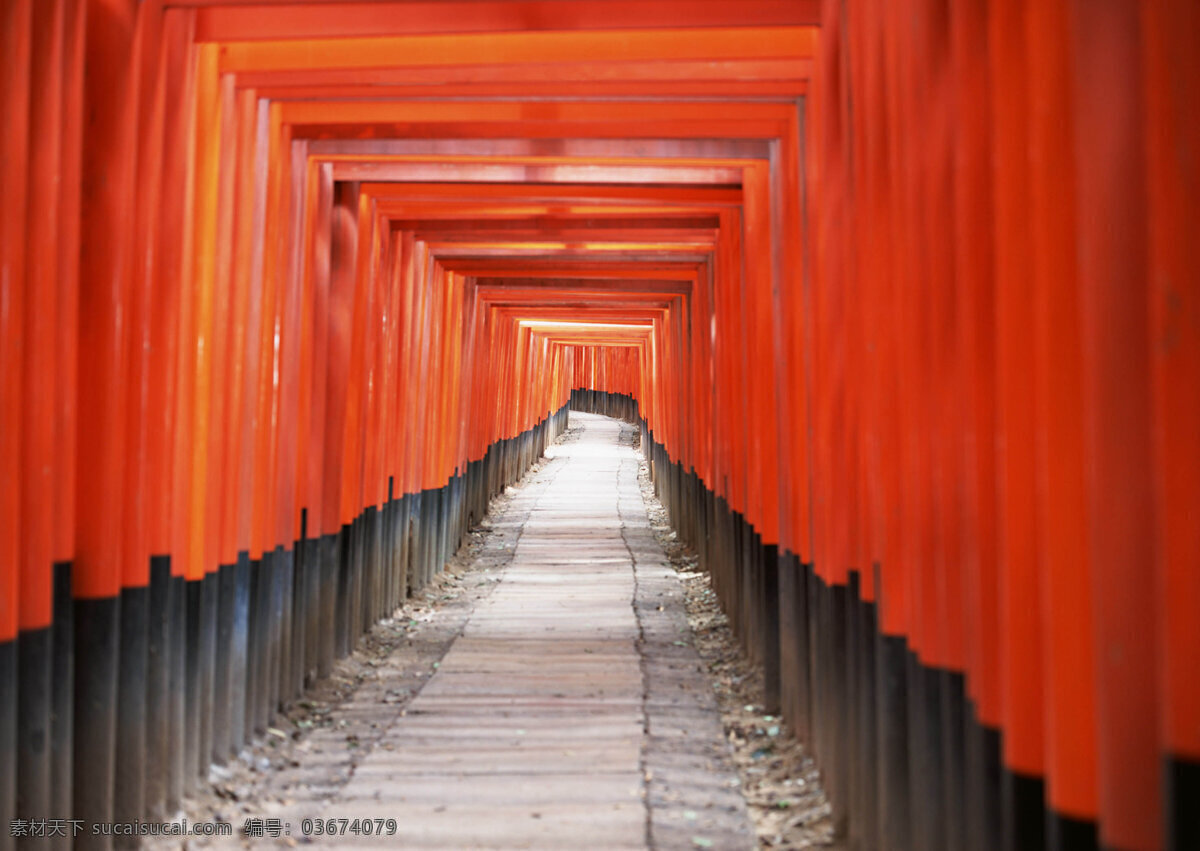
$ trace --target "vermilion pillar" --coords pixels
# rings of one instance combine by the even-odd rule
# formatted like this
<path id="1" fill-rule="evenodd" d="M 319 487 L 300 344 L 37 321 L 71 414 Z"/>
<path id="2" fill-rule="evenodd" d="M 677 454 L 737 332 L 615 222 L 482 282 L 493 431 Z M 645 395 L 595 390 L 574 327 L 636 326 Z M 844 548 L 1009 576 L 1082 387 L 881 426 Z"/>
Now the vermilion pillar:
<path id="1" fill-rule="evenodd" d="M 192 126 L 191 80 L 193 64 L 191 60 L 192 16 L 187 10 L 171 9 L 164 12 L 161 71 L 164 92 L 163 149 L 160 196 L 163 201 L 154 258 L 157 282 L 153 296 L 152 349 L 161 355 L 151 361 L 150 388 L 151 441 L 148 472 L 158 495 L 150 507 L 150 551 L 156 563 L 153 572 L 166 577 L 163 649 L 167 696 L 161 730 L 151 733 L 148 746 L 152 790 L 148 800 L 152 813 L 161 794 L 163 810 L 170 812 L 177 807 L 183 793 L 185 722 L 185 663 L 186 659 L 185 556 L 183 530 L 187 514 L 186 488 L 189 468 L 184 457 L 190 432 L 186 425 L 191 389 L 182 365 L 191 350 L 182 341 L 192 302 L 186 295 L 190 277 L 184 262 L 188 213 L 184 204 L 170 203 L 168 199 L 186 197 L 189 156 L 187 142 Z M 157 770 L 162 780 L 155 784 Z"/>
<path id="2" fill-rule="evenodd" d="M 1077 202 L 1075 167 L 1075 132 L 1067 3 L 1041 2 L 1029 5 L 1026 22 L 1030 71 L 1028 79 L 1030 220 L 1033 250 L 1035 387 L 1031 401 L 1038 418 L 1036 499 L 1038 544 L 1044 559 L 1040 618 L 1045 641 L 1044 700 L 1048 845 L 1064 848 L 1088 848 L 1096 845 L 1095 677 L 1092 602 L 1088 565 L 1085 475 L 1083 442 L 1082 353 L 1079 316 L 1080 282 L 1075 241 Z"/>
<path id="3" fill-rule="evenodd" d="M 24 310 L 25 270 L 27 168 L 30 97 L 32 5 L 26 0 L 11 0 L 0 7 L 0 38 L 0 104 L 7 119 L 0 135 L 0 167 L 6 198 L 0 209 L 0 586 L 4 590 L 0 594 L 0 821 L 7 824 L 16 813 L 18 765 L 18 685 L 17 642 L 20 615 L 21 511 L 21 396 L 25 354 Z M 0 840 L 0 847 L 11 847 L 13 840 L 6 836 Z"/>
<path id="4" fill-rule="evenodd" d="M 78 364 L 78 282 L 81 233 L 83 102 L 86 26 L 86 3 L 82 0 L 65 0 L 63 18 L 63 68 L 61 165 L 57 230 L 57 318 L 55 331 L 57 348 L 56 411 L 54 431 L 56 492 L 62 506 L 55 512 L 54 545 L 54 664 L 52 736 L 52 802 L 55 812 L 70 809 L 72 797 L 73 736 L 74 650 L 73 562 L 76 554 L 76 532 Z M 51 841 L 58 849 L 68 845 L 61 837 Z"/>
<path id="5" fill-rule="evenodd" d="M 1037 514 L 1030 495 L 1035 493 L 1037 409 L 1030 401 L 1030 378 L 1035 375 L 1034 350 L 1026 338 L 1033 319 L 1033 260 L 1029 214 L 1030 200 L 1027 99 L 1029 68 L 1026 21 L 1028 3 L 991 3 L 989 29 L 995 206 L 995 299 L 997 386 L 996 452 L 997 458 L 1000 669 L 1005 776 L 1003 789 L 1005 845 L 1010 849 L 1041 848 L 1044 842 L 1043 786 L 1044 750 L 1042 634 L 1039 607 L 1044 561 L 1037 544 Z"/>
<path id="6" fill-rule="evenodd" d="M 1200 261 L 1195 245 L 1193 224 L 1200 220 L 1200 116 L 1195 107 L 1200 79 L 1200 6 L 1183 0 L 1157 0 L 1142 4 L 1141 24 L 1146 100 L 1146 160 L 1148 167 L 1148 277 L 1150 312 L 1149 338 L 1154 400 L 1154 458 L 1159 570 L 1157 588 L 1160 619 L 1156 646 L 1164 665 L 1160 687 L 1166 842 L 1168 848 L 1179 849 L 1200 845 L 1200 619 L 1195 616 L 1200 607 L 1200 544 L 1200 481 L 1192 472 L 1200 468 L 1200 395 L 1188 389 L 1200 385 Z"/>
<path id="7" fill-rule="evenodd" d="M 79 321 L 79 422 L 88 426 L 80 429 L 77 499 L 76 654 L 74 809 L 76 816 L 91 822 L 110 822 L 113 814 L 119 608 L 126 498 L 123 488 L 126 444 L 126 401 L 132 241 L 126 223 L 134 218 L 134 158 L 137 142 L 137 56 L 134 46 L 136 4 L 122 0 L 100 0 L 89 5 L 86 34 L 85 117 L 84 132 Z M 79 837 L 84 847 L 108 848 L 109 837 Z"/>
<path id="8" fill-rule="evenodd" d="M 998 678 L 997 536 L 995 425 L 995 368 L 993 182 L 991 159 L 991 126 L 988 3 L 983 0 L 955 3 L 951 9 L 951 59 L 956 98 L 954 210 L 955 282 L 959 299 L 959 329 L 963 376 L 961 451 L 963 455 L 963 562 L 965 649 L 967 670 L 966 807 L 967 834 L 977 838 L 983 850 L 999 847 L 999 770 L 1001 713 Z"/>
<path id="9" fill-rule="evenodd" d="M 1152 435 L 1150 304 L 1147 277 L 1148 250 L 1144 70 L 1138 2 L 1072 3 L 1070 19 L 1074 57 L 1072 94 L 1076 110 L 1075 177 L 1078 194 L 1078 248 L 1082 325 L 1084 436 L 1088 521 L 1088 551 L 1093 600 L 1097 694 L 1096 735 L 1101 844 L 1107 848 L 1147 851 L 1162 847 L 1162 766 L 1159 751 L 1161 716 L 1154 703 L 1160 680 L 1153 623 L 1157 622 L 1154 569 L 1157 560 Z"/>
<path id="10" fill-rule="evenodd" d="M 60 178 L 62 130 L 63 10 L 62 3 L 36 3 L 32 23 L 32 68 L 31 83 L 29 168 L 31 188 L 28 199 L 26 291 L 24 302 L 25 365 L 22 371 L 21 522 L 20 635 L 19 646 L 20 707 L 19 816 L 29 818 L 48 812 L 51 805 L 51 745 L 54 591 L 55 462 L 56 382 L 59 370 L 55 324 L 58 320 L 58 250 L 56 241 L 61 199 L 56 189 Z"/>

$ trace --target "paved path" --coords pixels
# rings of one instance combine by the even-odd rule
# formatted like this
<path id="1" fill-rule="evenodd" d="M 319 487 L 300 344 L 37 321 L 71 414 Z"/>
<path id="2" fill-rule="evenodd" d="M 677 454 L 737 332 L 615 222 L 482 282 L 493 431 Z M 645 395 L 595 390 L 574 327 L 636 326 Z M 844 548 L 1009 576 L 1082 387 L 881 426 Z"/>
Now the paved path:
<path id="1" fill-rule="evenodd" d="M 558 849 L 753 848 L 752 830 L 728 758 L 710 685 L 690 641 L 679 585 L 652 533 L 638 486 L 634 428 L 604 417 L 572 413 L 572 428 L 563 442 L 551 448 L 535 482 L 521 487 L 500 521 L 521 524 L 495 546 L 515 548 L 493 589 L 479 600 L 438 666 L 400 716 L 395 710 L 335 794 L 320 801 L 295 801 L 285 814 L 298 841 L 299 818 L 396 819 L 395 836 L 311 837 L 318 844 L 396 849 L 535 848 Z M 356 703 L 359 709 L 378 716 L 388 708 Z M 385 695 L 390 687 L 386 677 L 371 692 Z"/>

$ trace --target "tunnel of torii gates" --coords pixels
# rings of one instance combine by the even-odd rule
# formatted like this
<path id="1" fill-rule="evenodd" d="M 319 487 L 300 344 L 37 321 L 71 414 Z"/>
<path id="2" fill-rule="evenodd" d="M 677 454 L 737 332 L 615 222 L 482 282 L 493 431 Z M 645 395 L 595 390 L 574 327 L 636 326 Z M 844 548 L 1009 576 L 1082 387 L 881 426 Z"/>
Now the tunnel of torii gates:
<path id="1" fill-rule="evenodd" d="M 352 647 L 360 634 L 438 571 L 498 490 L 517 479 L 567 423 L 570 406 L 638 421 L 656 486 L 681 537 L 696 549 L 747 652 L 766 669 L 767 696 L 810 746 L 824 774 L 837 826 L 861 849 L 1200 848 L 1200 7 L 1192 0 L 478 0 L 304 3 L 299 0 L 0 0 L 0 819 L 5 849 L 13 820 L 75 818 L 89 823 L 162 818 Z"/>

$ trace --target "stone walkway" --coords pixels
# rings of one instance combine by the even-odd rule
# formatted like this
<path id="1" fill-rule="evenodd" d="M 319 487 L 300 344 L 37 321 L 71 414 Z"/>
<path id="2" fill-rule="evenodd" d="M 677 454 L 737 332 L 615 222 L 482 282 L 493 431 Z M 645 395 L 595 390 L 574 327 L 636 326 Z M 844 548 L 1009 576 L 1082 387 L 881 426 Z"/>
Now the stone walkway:
<path id="1" fill-rule="evenodd" d="M 392 849 L 543 848 L 547 849 L 754 848 L 753 833 L 728 754 L 710 684 L 690 639 L 680 586 L 652 532 L 638 485 L 634 427 L 594 415 L 572 413 L 570 433 L 550 451 L 534 482 L 518 488 L 499 524 L 520 523 L 493 546 L 513 549 L 491 590 L 481 595 L 445 654 L 404 710 L 359 696 L 339 712 L 372 716 L 373 735 L 335 792 L 308 800 L 295 800 L 281 812 L 293 842 Z M 398 671 L 373 684 L 370 693 L 383 696 L 413 684 Z M 336 836 L 315 836 L 307 820 L 335 820 Z M 372 836 L 351 832 L 356 820 L 370 819 Z"/>

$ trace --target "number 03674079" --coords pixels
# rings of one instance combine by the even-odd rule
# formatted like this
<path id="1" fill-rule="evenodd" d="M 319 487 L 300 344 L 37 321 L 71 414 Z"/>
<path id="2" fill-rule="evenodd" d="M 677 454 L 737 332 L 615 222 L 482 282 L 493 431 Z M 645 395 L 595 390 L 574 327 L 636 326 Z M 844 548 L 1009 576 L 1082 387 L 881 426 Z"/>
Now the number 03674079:
<path id="1" fill-rule="evenodd" d="M 350 834 L 363 836 L 380 835 L 392 836 L 397 832 L 398 824 L 395 818 L 379 818 L 375 819 L 361 818 L 334 818 L 316 819 L 304 818 L 300 825 L 302 834 L 306 836 L 319 836 L 323 835 L 338 836 Z"/>

